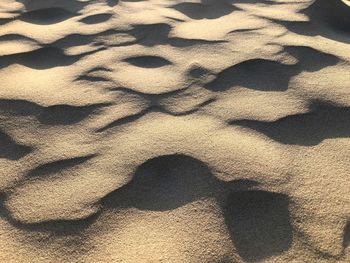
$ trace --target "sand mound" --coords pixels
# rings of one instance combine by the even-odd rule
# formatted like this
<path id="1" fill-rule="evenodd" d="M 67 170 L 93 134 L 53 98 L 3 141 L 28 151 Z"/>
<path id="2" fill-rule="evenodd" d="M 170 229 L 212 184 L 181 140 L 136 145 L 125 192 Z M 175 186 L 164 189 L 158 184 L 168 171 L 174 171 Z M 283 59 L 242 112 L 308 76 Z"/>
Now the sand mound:
<path id="1" fill-rule="evenodd" d="M 1 0 L 0 5 L 0 160 L 1 164 L 0 191 L 0 262 L 70 262 L 350 262 L 350 257 L 350 165 L 350 77 L 350 5 L 348 0 L 263 0 L 147 0 Z"/>

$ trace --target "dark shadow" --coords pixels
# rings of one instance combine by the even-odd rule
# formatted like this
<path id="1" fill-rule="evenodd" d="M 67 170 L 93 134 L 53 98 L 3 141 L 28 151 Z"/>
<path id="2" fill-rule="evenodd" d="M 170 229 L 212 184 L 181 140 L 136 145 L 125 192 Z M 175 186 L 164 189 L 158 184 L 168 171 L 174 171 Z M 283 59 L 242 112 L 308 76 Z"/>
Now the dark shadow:
<path id="1" fill-rule="evenodd" d="M 192 65 L 189 69 L 187 73 L 188 77 L 191 78 L 196 79 L 200 79 L 204 77 L 207 77 L 208 75 L 212 75 L 212 72 L 209 70 L 199 65 Z"/>
<path id="2" fill-rule="evenodd" d="M 227 182 L 222 181 L 215 177 L 208 166 L 199 160 L 192 157 L 181 154 L 160 156 L 149 160 L 139 166 L 136 170 L 132 180 L 126 185 L 103 197 L 99 204 L 101 209 L 95 213 L 85 218 L 74 220 L 59 220 L 45 221 L 33 223 L 26 223 L 16 220 L 9 212 L 5 204 L 7 199 L 5 194 L 0 193 L 0 216 L 6 220 L 15 227 L 28 231 L 43 232 L 49 232 L 57 236 L 68 236 L 81 235 L 81 232 L 90 227 L 98 218 L 104 210 L 136 207 L 141 210 L 160 211 L 165 211 L 172 210 L 200 199 L 216 198 L 221 203 L 226 199 L 227 195 L 233 191 L 238 191 L 238 201 L 242 200 L 242 191 L 249 191 L 253 187 L 258 186 L 257 182 L 243 179 Z M 32 176 L 44 175 L 61 170 L 74 165 L 78 165 L 93 157 L 93 155 L 55 162 L 43 165 L 33 170 L 29 173 Z M 269 202 L 269 198 L 264 195 L 255 196 L 265 205 L 270 204 L 268 212 L 277 212 L 277 215 L 272 215 L 273 223 L 279 219 L 283 224 L 282 208 L 279 207 L 281 201 L 274 194 L 273 197 L 279 202 Z M 235 194 L 232 194 L 230 198 L 235 200 L 230 202 L 229 208 L 224 208 L 226 221 L 231 219 L 231 212 L 236 213 L 237 208 Z M 260 215 L 261 211 L 253 207 L 253 218 L 247 218 L 248 222 Z M 242 238 L 241 233 L 234 228 L 237 225 L 232 225 L 231 229 L 238 237 L 234 236 L 235 240 Z M 266 240 L 273 240 L 276 230 L 272 230 L 272 238 Z M 247 214 L 243 208 L 243 214 Z M 235 223 L 240 222 L 235 219 Z M 254 196 L 256 191 L 252 192 Z"/>
<path id="3" fill-rule="evenodd" d="M 132 123 L 133 122 L 143 117 L 147 114 L 151 112 L 158 112 L 166 114 L 173 116 L 183 116 L 187 115 L 192 114 L 200 110 L 201 108 L 206 106 L 212 103 L 216 100 L 215 98 L 211 98 L 195 106 L 191 109 L 185 111 L 179 112 L 170 111 L 161 105 L 160 106 L 157 102 L 153 103 L 159 99 L 159 96 L 155 96 L 150 98 L 146 97 L 149 101 L 150 106 L 143 110 L 135 114 L 120 118 L 120 119 L 115 120 L 104 126 L 96 130 L 96 132 L 103 132 L 110 129 Z"/>
<path id="4" fill-rule="evenodd" d="M 111 14 L 105 13 L 107 14 L 98 14 L 85 17 L 78 21 L 86 24 L 95 24 L 105 22 L 109 20 L 112 16 L 112 14 Z"/>
<path id="5" fill-rule="evenodd" d="M 255 4 L 259 4 L 263 3 L 264 4 L 274 4 L 276 5 L 280 3 L 273 1 L 275 0 L 226 0 L 227 2 L 234 3 L 242 3 Z M 209 1 L 216 1 L 214 0 L 206 0 Z"/>
<path id="6" fill-rule="evenodd" d="M 148 46 L 153 46 L 166 43 L 169 34 L 171 29 L 171 26 L 165 23 L 157 23 L 155 24 L 149 24 L 145 25 L 143 24 L 139 24 L 133 25 L 133 29 L 128 32 L 131 35 L 137 39 L 137 43 L 141 45 Z"/>
<path id="7" fill-rule="evenodd" d="M 72 56 L 64 54 L 63 50 L 56 47 L 44 47 L 33 51 L 20 53 L 9 55 L 7 55 L 0 57 L 0 69 L 7 67 L 13 64 L 18 64 L 34 69 L 39 70 L 43 70 L 52 68 L 72 65 L 83 57 L 94 53 L 100 50 L 91 51 L 78 55 L 72 55 Z"/>
<path id="8" fill-rule="evenodd" d="M 298 66 L 298 71 L 300 72 L 302 71 L 313 72 L 321 70 L 321 69 L 329 66 L 333 66 L 343 61 L 338 57 L 331 54 L 325 53 L 310 47 L 304 46 L 284 46 L 284 51 L 297 58 L 298 62 L 296 66 Z"/>
<path id="9" fill-rule="evenodd" d="M 116 190 L 103 198 L 102 204 L 104 208 L 135 207 L 142 210 L 161 211 L 172 210 L 200 199 L 215 198 L 222 198 L 228 191 L 237 190 L 248 189 L 257 185 L 256 182 L 248 180 L 240 180 L 229 182 L 221 181 L 214 176 L 208 166 L 199 160 L 189 156 L 181 154 L 175 154 L 156 157 L 147 161 L 137 168 L 133 178 L 128 184 Z"/>
<path id="10" fill-rule="evenodd" d="M 28 173 L 27 176 L 31 177 L 46 176 L 48 175 L 57 173 L 64 170 L 84 163 L 90 160 L 96 156 L 95 154 L 91 154 L 91 155 L 84 156 L 61 160 L 48 163 L 41 165 L 35 168 Z"/>
<path id="11" fill-rule="evenodd" d="M 187 39 L 175 37 L 168 39 L 167 44 L 168 42 L 170 46 L 182 48 L 195 46 L 202 45 L 211 45 L 227 43 L 227 41 L 223 40 L 212 40 L 194 39 Z"/>
<path id="12" fill-rule="evenodd" d="M 307 146 L 317 145 L 325 139 L 330 138 L 339 138 L 350 137 L 350 108 L 346 107 L 339 107 L 323 102 L 314 102 L 311 106 L 311 111 L 307 113 L 301 114 L 291 115 L 272 122 L 268 122 L 252 120 L 233 120 L 228 124 L 243 126 L 257 131 L 264 134 L 272 139 L 284 144 L 289 144 Z"/>
<path id="13" fill-rule="evenodd" d="M 99 75 L 102 73 L 111 72 L 113 71 L 105 67 L 95 67 L 83 73 L 77 77 L 74 81 L 78 81 L 97 82 L 113 82 L 112 80 L 102 75 Z"/>
<path id="14" fill-rule="evenodd" d="M 207 88 L 213 91 L 224 91 L 236 86 L 241 86 L 252 89 L 267 91 L 282 91 L 287 89 L 290 78 L 297 73 L 296 72 L 294 67 L 277 62 L 263 59 L 252 59 L 239 63 L 220 72 L 214 80 L 205 86 Z"/>
<path id="15" fill-rule="evenodd" d="M 112 7 L 116 6 L 119 2 L 119 0 L 107 0 L 107 4 L 111 7 Z"/>
<path id="16" fill-rule="evenodd" d="M 28 101 L 24 100 L 8 99 L 0 99 L 0 113 L 8 115 L 23 116 L 27 116 L 34 115 L 39 113 L 43 107 L 35 103 Z"/>
<path id="17" fill-rule="evenodd" d="M 150 112 L 149 108 L 146 109 L 141 111 L 135 114 L 126 116 L 119 119 L 115 120 L 100 128 L 95 131 L 98 133 L 103 132 L 110 129 L 128 124 L 133 122 L 141 118 L 142 117 L 146 114 Z"/>
<path id="18" fill-rule="evenodd" d="M 98 110 L 109 105 L 110 104 L 92 104 L 94 105 L 80 106 L 60 105 L 56 105 L 48 107 L 44 110 L 38 115 L 38 121 L 43 124 L 50 125 L 71 125 L 80 122 L 96 112 Z"/>
<path id="19" fill-rule="evenodd" d="M 188 156 L 182 155 L 169 155 L 158 157 L 150 160 L 139 166 L 131 182 L 105 197 L 102 204 L 106 207 L 135 207 L 142 210 L 163 211 L 175 209 L 189 203 L 202 198 L 207 198 L 213 195 L 221 186 L 219 180 L 214 177 L 207 165 L 198 160 Z"/>
<path id="20" fill-rule="evenodd" d="M 48 25 L 58 23 L 68 19 L 76 15 L 63 8 L 53 7 L 52 8 L 36 9 L 38 10 L 29 11 L 24 13 L 19 16 L 19 19 L 28 23 L 30 23 L 40 25 Z"/>
<path id="21" fill-rule="evenodd" d="M 155 24 L 138 24 L 132 25 L 132 29 L 128 30 L 108 30 L 95 34 L 86 35 L 80 34 L 71 34 L 64 37 L 51 44 L 52 46 L 64 49 L 79 45 L 92 45 L 97 47 L 110 46 L 126 46 L 134 44 L 137 44 L 149 47 L 159 45 L 170 45 L 176 47 L 183 48 L 201 45 L 212 45 L 225 43 L 228 41 L 222 40 L 213 41 L 200 39 L 187 39 L 176 37 L 169 37 L 171 26 L 165 23 L 157 23 Z M 104 37 L 114 36 L 122 33 L 123 37 L 127 34 L 134 38 L 128 41 L 122 41 L 121 43 L 111 44 L 108 41 L 104 42 Z"/>
<path id="22" fill-rule="evenodd" d="M 3 41 L 17 41 L 21 42 L 22 41 L 28 41 L 36 43 L 38 43 L 38 41 L 34 39 L 23 35 L 17 34 L 7 34 L 0 36 L 0 42 Z"/>
<path id="23" fill-rule="evenodd" d="M 24 6 L 25 10 L 32 11 L 45 9 L 58 8 L 63 8 L 67 9 L 67 11 L 75 13 L 81 10 L 87 5 L 88 5 L 90 1 L 69 0 L 19 0 L 15 0 L 18 2 L 22 3 Z"/>
<path id="24" fill-rule="evenodd" d="M 350 33 L 350 7 L 348 6 L 340 0 L 316 0 L 309 6 L 300 12 L 309 17 L 309 22 L 294 22 L 274 20 L 273 21 L 281 24 L 291 31 L 299 34 L 311 36 L 320 35 L 334 40 L 343 42 L 350 43 L 350 35 L 347 33 Z"/>
<path id="25" fill-rule="evenodd" d="M 233 5 L 228 3 L 224 1 L 211 1 L 209 4 L 208 1 L 203 1 L 200 3 L 185 2 L 174 5 L 172 8 L 180 12 L 190 18 L 198 20 L 203 19 L 215 19 L 227 15 L 231 13 L 235 10 L 238 10 Z"/>
<path id="26" fill-rule="evenodd" d="M 343 239 L 343 243 L 342 245 L 344 250 L 348 248 L 350 244 L 350 222 L 348 222 L 345 227 L 344 232 Z"/>
<path id="27" fill-rule="evenodd" d="M 131 89 L 131 88 L 120 86 L 116 86 L 118 87 L 113 87 L 109 88 L 110 91 L 126 93 L 126 94 L 135 95 L 147 100 L 152 104 L 151 102 L 159 102 L 161 99 L 179 95 L 182 92 L 186 91 L 189 88 L 187 87 L 186 87 L 171 91 L 159 93 L 147 93 Z"/>
<path id="28" fill-rule="evenodd" d="M 94 76 L 84 75 L 82 75 L 80 76 L 74 80 L 76 81 L 80 81 L 95 82 L 110 82 L 111 80 L 104 77 Z"/>
<path id="29" fill-rule="evenodd" d="M 335 30 L 345 31 L 350 32 L 350 7 L 348 6 L 340 0 L 317 0 L 302 12 L 307 15 L 312 23 L 322 24 L 326 24 L 330 26 Z"/>
<path id="30" fill-rule="evenodd" d="M 81 235 L 81 232 L 85 230 L 97 220 L 100 214 L 101 213 L 96 213 L 88 217 L 80 219 L 72 220 L 59 220 L 45 221 L 37 223 L 22 223 L 18 221 L 11 219 L 10 223 L 18 228 L 23 229 L 27 231 L 44 232 L 50 232 L 54 233 L 56 237 L 62 236 Z"/>
<path id="31" fill-rule="evenodd" d="M 161 57 L 157 56 L 138 56 L 136 57 L 131 57 L 124 59 L 124 61 L 132 65 L 137 67 L 150 68 L 157 68 L 173 64 L 171 62 Z"/>
<path id="32" fill-rule="evenodd" d="M 297 63 L 292 65 L 288 65 L 275 61 L 263 59 L 251 59 L 232 66 L 218 73 L 217 77 L 212 81 L 204 86 L 211 91 L 224 91 L 237 86 L 241 86 L 251 89 L 265 91 L 284 91 L 288 89 L 290 79 L 294 76 L 304 71 L 311 72 L 319 70 L 325 67 L 335 65 L 340 62 L 340 58 L 322 52 L 309 47 L 292 46 L 288 46 L 283 50 L 299 59 Z"/>
<path id="33" fill-rule="evenodd" d="M 113 43 L 109 43 L 108 38 L 113 36 L 114 37 L 119 34 L 121 34 L 124 36 L 130 32 L 128 31 L 121 31 L 110 29 L 108 30 L 94 34 L 86 34 L 88 35 L 80 34 L 70 34 L 62 38 L 51 44 L 52 46 L 64 49 L 71 47 L 85 45 L 89 45 L 97 48 L 110 47 L 121 46 L 125 46 L 132 45 L 138 42 L 134 39 L 130 38 L 130 40 Z"/>
<path id="34" fill-rule="evenodd" d="M 212 41 L 200 39 L 187 39 L 176 37 L 169 37 L 169 34 L 172 28 L 171 25 L 164 23 L 158 23 L 154 24 L 146 24 L 148 25 L 140 24 L 135 24 L 132 29 L 127 32 L 136 39 L 135 43 L 145 46 L 166 45 L 168 44 L 175 47 L 189 47 L 199 45 L 204 45 L 225 43 L 227 41 L 222 41 L 220 40 L 216 41 Z"/>
<path id="35" fill-rule="evenodd" d="M 103 71 L 101 72 L 112 72 L 112 70 L 107 67 L 98 66 L 96 67 L 95 67 L 87 71 L 87 73 L 91 73 Z"/>
<path id="36" fill-rule="evenodd" d="M 89 35 L 75 34 L 69 34 L 59 39 L 51 45 L 62 49 L 66 49 L 70 47 L 86 45 L 90 44 L 94 44 L 94 38 L 98 37 L 98 36 L 106 34 L 103 31 L 102 33 Z M 110 31 L 107 32 L 110 33 Z"/>
<path id="37" fill-rule="evenodd" d="M 226 205 L 223 210 L 226 223 L 235 246 L 240 256 L 246 261 L 250 262 L 259 261 L 284 252 L 289 249 L 292 243 L 293 235 L 293 231 L 288 208 L 289 204 L 289 200 L 286 195 L 263 191 L 244 191 L 242 192 L 234 192 L 229 197 Z"/>
<path id="38" fill-rule="evenodd" d="M 0 18 L 0 25 L 4 25 L 15 20 L 17 18 Z"/>
<path id="39" fill-rule="evenodd" d="M 41 124 L 50 125 L 69 125 L 77 123 L 87 118 L 91 115 L 96 113 L 99 110 L 110 105 L 109 103 L 94 104 L 83 106 L 61 105 L 56 105 L 45 107 L 29 101 L 23 100 L 0 99 L 0 113 L 7 115 L 22 116 L 35 116 Z"/>
<path id="40" fill-rule="evenodd" d="M 0 158 L 2 158 L 10 160 L 18 160 L 22 158 L 34 150 L 31 147 L 24 145 L 19 144 L 12 138 L 7 134 L 4 131 L 0 130 Z"/>

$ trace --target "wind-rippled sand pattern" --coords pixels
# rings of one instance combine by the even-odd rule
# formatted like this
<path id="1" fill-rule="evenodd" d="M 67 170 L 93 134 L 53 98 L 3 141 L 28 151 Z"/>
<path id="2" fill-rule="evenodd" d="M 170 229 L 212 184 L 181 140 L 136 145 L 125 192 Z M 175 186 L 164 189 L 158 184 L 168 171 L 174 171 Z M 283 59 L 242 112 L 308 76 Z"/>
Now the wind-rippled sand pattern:
<path id="1" fill-rule="evenodd" d="M 168 0 L 0 0 L 0 163 L 0 262 L 18 263 L 23 262 L 218 262 L 350 262 L 350 257 L 350 62 L 350 8 L 346 0 L 196 0 L 190 1 Z"/>

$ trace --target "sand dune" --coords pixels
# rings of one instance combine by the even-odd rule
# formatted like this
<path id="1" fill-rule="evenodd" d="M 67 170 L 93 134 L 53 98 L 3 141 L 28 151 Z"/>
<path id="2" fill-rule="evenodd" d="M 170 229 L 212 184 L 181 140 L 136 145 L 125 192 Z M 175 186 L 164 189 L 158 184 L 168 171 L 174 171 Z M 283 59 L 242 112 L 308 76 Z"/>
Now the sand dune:
<path id="1" fill-rule="evenodd" d="M 1 164 L 0 189 L 0 262 L 18 263 L 23 262 L 218 262 L 350 262 L 350 256 L 350 128 L 350 2 L 346 0 L 190 0 L 0 0 L 0 160 Z"/>

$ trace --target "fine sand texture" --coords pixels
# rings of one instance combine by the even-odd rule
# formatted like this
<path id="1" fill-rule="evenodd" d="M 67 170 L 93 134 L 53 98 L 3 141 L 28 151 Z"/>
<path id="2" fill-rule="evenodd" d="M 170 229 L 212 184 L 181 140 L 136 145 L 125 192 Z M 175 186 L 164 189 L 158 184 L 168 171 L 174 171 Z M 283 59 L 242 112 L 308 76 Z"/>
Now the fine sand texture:
<path id="1" fill-rule="evenodd" d="M 238 263 L 249 262 L 302 263 L 350 263 L 350 2 L 345 0 L 27 0 L 0 0 L 0 263 Z"/>

